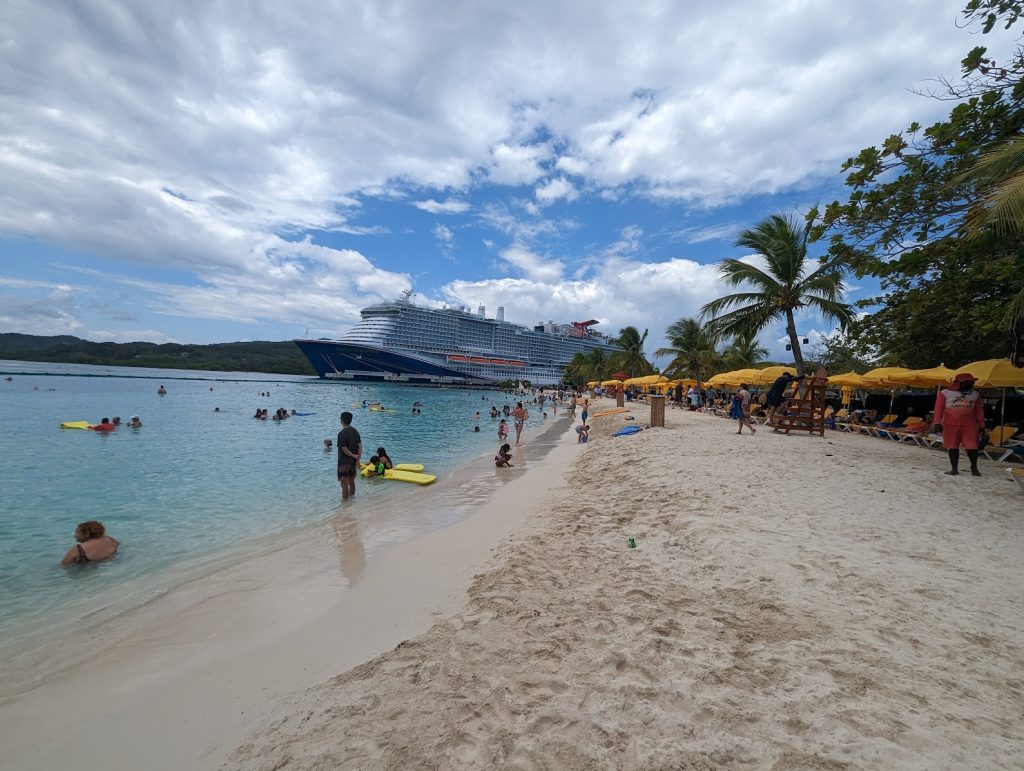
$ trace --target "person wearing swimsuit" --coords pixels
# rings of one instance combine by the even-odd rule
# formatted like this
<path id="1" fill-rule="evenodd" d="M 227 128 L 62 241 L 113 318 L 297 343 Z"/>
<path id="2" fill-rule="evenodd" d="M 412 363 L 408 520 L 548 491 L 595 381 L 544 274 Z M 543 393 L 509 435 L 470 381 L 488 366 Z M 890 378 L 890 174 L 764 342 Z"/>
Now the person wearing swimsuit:
<path id="1" fill-rule="evenodd" d="M 91 520 L 79 524 L 75 531 L 76 544 L 66 553 L 62 561 L 62 565 L 82 564 L 107 560 L 115 556 L 118 550 L 119 542 L 115 539 L 106 535 L 104 526 L 99 521 Z"/>
<path id="2" fill-rule="evenodd" d="M 522 432 L 525 425 L 525 421 L 528 417 L 528 412 L 524 407 L 522 402 L 518 402 L 516 408 L 511 412 L 514 419 L 514 426 L 516 435 L 515 445 L 519 445 Z"/>

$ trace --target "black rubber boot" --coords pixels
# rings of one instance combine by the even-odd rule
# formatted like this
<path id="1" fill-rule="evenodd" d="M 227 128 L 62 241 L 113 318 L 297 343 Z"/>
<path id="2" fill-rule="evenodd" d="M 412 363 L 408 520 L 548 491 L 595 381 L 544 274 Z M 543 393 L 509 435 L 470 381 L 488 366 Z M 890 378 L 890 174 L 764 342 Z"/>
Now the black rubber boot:
<path id="1" fill-rule="evenodd" d="M 948 454 L 951 466 L 951 471 L 945 472 L 948 475 L 958 475 L 959 449 L 948 449 Z"/>
<path id="2" fill-rule="evenodd" d="M 977 450 L 973 450 L 967 449 L 967 453 L 970 463 L 971 472 L 972 476 L 981 476 L 977 466 L 979 451 Z"/>

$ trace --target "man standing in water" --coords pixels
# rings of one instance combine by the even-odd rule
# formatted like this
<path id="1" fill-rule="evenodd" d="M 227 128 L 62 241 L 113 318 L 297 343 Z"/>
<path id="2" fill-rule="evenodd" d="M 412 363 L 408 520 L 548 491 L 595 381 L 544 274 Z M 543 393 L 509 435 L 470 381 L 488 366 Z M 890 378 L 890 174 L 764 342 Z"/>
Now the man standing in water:
<path id="1" fill-rule="evenodd" d="M 355 478 L 362 450 L 360 433 L 351 424 L 353 417 L 352 413 L 346 411 L 340 414 L 340 420 L 342 428 L 338 435 L 337 440 L 338 457 L 337 462 L 337 475 L 341 488 L 343 501 L 355 496 Z"/>

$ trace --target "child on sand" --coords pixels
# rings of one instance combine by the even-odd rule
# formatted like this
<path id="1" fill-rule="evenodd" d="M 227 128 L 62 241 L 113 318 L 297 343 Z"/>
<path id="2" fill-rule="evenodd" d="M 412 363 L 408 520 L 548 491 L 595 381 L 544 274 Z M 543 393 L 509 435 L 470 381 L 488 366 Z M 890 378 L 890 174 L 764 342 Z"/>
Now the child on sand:
<path id="1" fill-rule="evenodd" d="M 495 457 L 495 463 L 496 467 L 512 467 L 513 464 L 510 463 L 511 458 L 510 449 L 510 445 L 506 443 L 501 446 Z"/>

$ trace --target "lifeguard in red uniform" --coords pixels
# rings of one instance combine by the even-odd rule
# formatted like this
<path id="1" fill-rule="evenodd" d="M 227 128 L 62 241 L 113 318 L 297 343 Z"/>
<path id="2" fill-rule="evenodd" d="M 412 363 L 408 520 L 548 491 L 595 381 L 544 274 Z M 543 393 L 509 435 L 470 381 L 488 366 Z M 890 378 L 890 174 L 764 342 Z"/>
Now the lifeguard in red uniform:
<path id="1" fill-rule="evenodd" d="M 975 377 L 966 373 L 960 373 L 955 376 L 952 388 L 942 389 L 937 396 L 934 411 L 935 430 L 941 429 L 944 447 L 948 453 L 952 469 L 946 475 L 958 475 L 959 449 L 961 444 L 966 449 L 973 476 L 981 476 L 977 466 L 979 433 L 984 426 L 984 413 L 981 395 L 974 389 Z"/>

